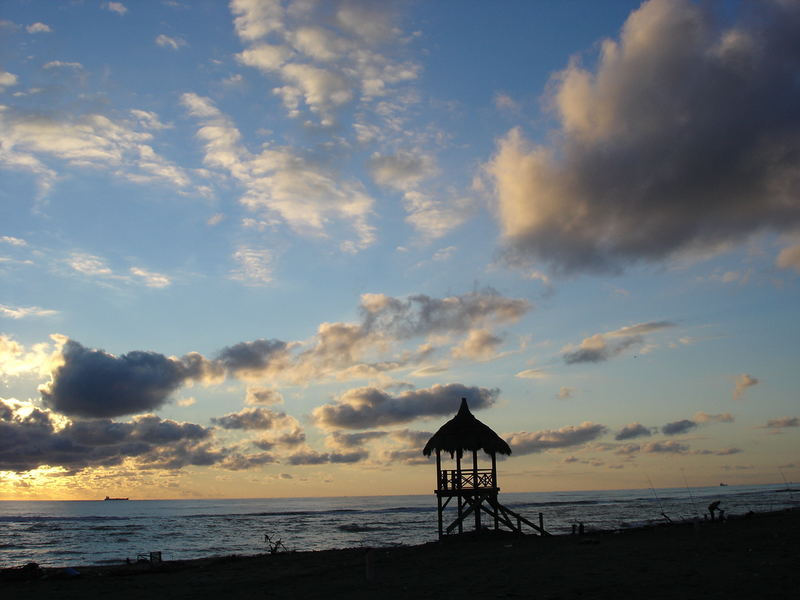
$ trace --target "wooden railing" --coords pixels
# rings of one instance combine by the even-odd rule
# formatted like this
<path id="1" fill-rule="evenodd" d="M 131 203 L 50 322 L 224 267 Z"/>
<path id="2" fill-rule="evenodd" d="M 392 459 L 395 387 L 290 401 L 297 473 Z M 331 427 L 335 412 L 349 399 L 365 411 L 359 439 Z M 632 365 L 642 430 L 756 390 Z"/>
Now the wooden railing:
<path id="1" fill-rule="evenodd" d="M 455 470 L 442 470 L 439 485 L 440 490 L 476 489 L 497 488 L 497 483 L 492 469 L 462 469 L 461 471 Z"/>

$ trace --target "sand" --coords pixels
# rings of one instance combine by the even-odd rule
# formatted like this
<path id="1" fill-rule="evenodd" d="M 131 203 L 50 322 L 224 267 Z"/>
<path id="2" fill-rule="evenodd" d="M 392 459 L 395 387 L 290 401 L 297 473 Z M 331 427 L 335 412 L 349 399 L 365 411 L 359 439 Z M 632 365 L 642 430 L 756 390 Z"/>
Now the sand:
<path id="1" fill-rule="evenodd" d="M 81 576 L 66 578 L 63 569 L 45 569 L 45 579 L 14 581 L 8 568 L 0 574 L 0 591 L 4 598 L 37 599 L 86 599 L 181 598 L 230 600 L 236 598 L 508 598 L 566 599 L 577 598 L 726 598 L 800 598 L 800 510 L 755 515 L 716 523 L 681 524 L 620 532 L 592 533 L 582 536 L 463 536 L 440 543 L 389 549 L 350 549 L 166 562 L 156 569 L 145 565 L 77 568 Z"/>

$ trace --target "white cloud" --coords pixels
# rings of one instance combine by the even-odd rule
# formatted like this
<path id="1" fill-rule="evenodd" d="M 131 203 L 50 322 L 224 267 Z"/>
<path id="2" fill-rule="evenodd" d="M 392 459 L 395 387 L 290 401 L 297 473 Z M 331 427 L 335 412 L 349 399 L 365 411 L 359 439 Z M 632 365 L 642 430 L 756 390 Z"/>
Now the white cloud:
<path id="1" fill-rule="evenodd" d="M 114 121 L 103 115 L 91 114 L 75 118 L 20 112 L 0 104 L 0 136 L 4 139 L 0 150 L 0 164 L 31 172 L 38 176 L 42 194 L 51 188 L 57 176 L 55 168 L 49 164 L 53 159 L 65 162 L 69 167 L 86 168 L 106 167 L 115 175 L 139 183 L 166 183 L 179 188 L 188 190 L 192 183 L 185 171 L 158 154 L 150 144 L 154 135 L 124 120 Z M 156 129 L 153 112 L 133 112 L 140 126 Z"/>
<path id="2" fill-rule="evenodd" d="M 20 247 L 24 247 L 28 245 L 26 241 L 23 239 L 11 236 L 0 236 L 0 242 L 8 244 L 13 246 Z"/>
<path id="3" fill-rule="evenodd" d="M 393 11 L 362 3 L 356 8 L 348 1 L 334 1 L 321 5 L 297 3 L 285 7 L 279 2 L 256 2 L 252 0 L 234 0 L 231 4 L 235 30 L 247 47 L 237 56 L 242 63 L 259 69 L 272 77 L 279 76 L 283 83 L 272 90 L 280 96 L 290 116 L 298 118 L 305 109 L 314 114 L 323 126 L 335 125 L 336 110 L 357 100 L 365 101 L 387 94 L 389 86 L 417 78 L 418 66 L 412 63 L 395 61 L 385 53 L 393 47 L 402 47 L 397 28 L 389 25 L 394 19 Z M 269 34 L 271 40 L 268 44 L 263 41 Z"/>
<path id="4" fill-rule="evenodd" d="M 164 34 L 159 34 L 155 39 L 156 44 L 161 47 L 170 48 L 173 50 L 178 50 L 182 47 L 186 46 L 187 42 L 183 39 L 179 37 L 174 37 L 168 36 Z"/>
<path id="5" fill-rule="evenodd" d="M 40 22 L 36 22 L 26 27 L 26 31 L 31 34 L 44 33 L 49 33 L 53 31 L 50 26 L 44 23 Z"/>
<path id="6" fill-rule="evenodd" d="M 113 272 L 103 259 L 92 254 L 75 252 L 67 260 L 67 264 L 76 271 L 82 274 L 92 276 L 112 276 Z"/>
<path id="7" fill-rule="evenodd" d="M 515 377 L 525 379 L 547 379 L 550 375 L 546 372 L 539 369 L 527 369 L 516 373 Z"/>
<path id="8" fill-rule="evenodd" d="M 16 86 L 18 80 L 17 76 L 12 73 L 4 71 L 0 71 L 0 92 L 6 87 Z"/>
<path id="9" fill-rule="evenodd" d="M 135 276 L 142 279 L 147 287 L 159 288 L 168 287 L 171 283 L 171 279 L 167 276 L 162 274 L 149 271 L 139 267 L 132 267 L 129 272 Z"/>
<path id="10" fill-rule="evenodd" d="M 83 69 L 83 65 L 78 62 L 68 62 L 57 60 L 51 61 L 43 65 L 43 69 L 65 68 L 70 69 Z"/>
<path id="11" fill-rule="evenodd" d="M 271 282 L 273 278 L 273 256 L 271 250 L 243 247 L 239 247 L 233 255 L 234 260 L 238 263 L 238 267 L 232 273 L 231 278 L 242 282 L 248 285 L 257 286 L 264 285 Z"/>
<path id="12" fill-rule="evenodd" d="M 121 16 L 125 15 L 128 11 L 127 7 L 121 2 L 111 1 L 105 2 L 102 6 L 107 10 L 116 13 Z"/>
<path id="13" fill-rule="evenodd" d="M 57 334 L 50 335 L 51 341 L 35 344 L 28 348 L 6 335 L 0 334 L 0 379 L 12 376 L 35 375 L 41 377 L 45 377 L 62 362 L 61 352 L 67 338 Z"/>
<path id="14" fill-rule="evenodd" d="M 27 307 L 17 307 L 1 304 L 0 305 L 0 316 L 5 316 L 14 319 L 19 319 L 31 316 L 52 316 L 58 314 L 58 311 L 49 309 L 44 309 L 35 306 Z"/>
<path id="15" fill-rule="evenodd" d="M 192 115 L 202 120 L 196 136 L 203 142 L 205 153 L 204 161 L 207 166 L 225 170 L 241 184 L 245 191 L 240 200 L 243 205 L 268 217 L 279 217 L 299 234 L 327 237 L 337 221 L 343 221 L 355 229 L 356 239 L 347 239 L 341 244 L 342 250 L 350 252 L 360 250 L 372 244 L 375 238 L 374 229 L 368 222 L 374 201 L 357 181 L 342 181 L 322 165 L 299 156 L 291 148 L 266 146 L 259 154 L 252 154 L 240 144 L 241 134 L 228 117 L 221 113 L 209 99 L 192 94 L 184 94 L 181 101 Z"/>

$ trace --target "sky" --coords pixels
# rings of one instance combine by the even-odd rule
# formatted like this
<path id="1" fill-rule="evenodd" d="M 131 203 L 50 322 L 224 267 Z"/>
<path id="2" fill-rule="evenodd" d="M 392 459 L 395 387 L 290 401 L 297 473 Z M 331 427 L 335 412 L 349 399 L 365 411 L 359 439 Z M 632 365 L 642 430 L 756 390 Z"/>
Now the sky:
<path id="1" fill-rule="evenodd" d="M 800 479 L 800 301 L 800 3 L 666 0 L 604 2 L 275 0 L 105 2 L 5 0 L 0 12 L 0 499 L 193 498 L 426 494 L 434 488 L 434 467 L 420 449 L 466 397 L 475 415 L 508 441 L 514 454 L 499 463 L 499 483 L 508 492 L 770 483 Z"/>

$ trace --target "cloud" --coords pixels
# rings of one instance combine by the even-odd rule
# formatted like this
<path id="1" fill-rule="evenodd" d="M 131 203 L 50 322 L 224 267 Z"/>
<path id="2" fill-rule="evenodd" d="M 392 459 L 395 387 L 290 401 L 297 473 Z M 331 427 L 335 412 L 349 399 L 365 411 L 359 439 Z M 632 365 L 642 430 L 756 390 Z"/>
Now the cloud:
<path id="1" fill-rule="evenodd" d="M 284 400 L 282 395 L 276 390 L 269 388 L 254 386 L 248 386 L 246 393 L 245 403 L 249 405 L 263 405 L 261 406 L 282 404 Z"/>
<path id="2" fill-rule="evenodd" d="M 287 343 L 279 340 L 260 339 L 255 341 L 243 342 L 222 349 L 217 357 L 217 362 L 233 375 L 239 377 L 261 376 L 283 368 L 286 360 L 288 347 Z"/>
<path id="3" fill-rule="evenodd" d="M 565 348 L 562 355 L 566 364 L 595 363 L 603 362 L 620 355 L 631 347 L 644 345 L 645 341 L 644 335 L 675 326 L 671 321 L 657 321 L 636 324 L 608 332 L 595 334 L 585 339 L 577 346 L 570 345 Z"/>
<path id="4" fill-rule="evenodd" d="M 760 382 L 758 378 L 745 373 L 742 373 L 736 377 L 734 382 L 733 399 L 738 400 L 743 397 L 747 389 L 756 385 Z"/>
<path id="5" fill-rule="evenodd" d="M 46 194 L 54 184 L 58 168 L 68 168 L 107 170 L 113 175 L 137 183 L 152 183 L 167 184 L 184 192 L 193 191 L 201 193 L 200 188 L 192 189 L 191 180 L 187 172 L 160 156 L 151 146 L 153 133 L 141 130 L 141 121 L 135 123 L 120 119 L 115 121 L 101 114 L 95 113 L 72 116 L 58 112 L 27 112 L 0 104 L 0 135 L 4 140 L 4 148 L 0 155 L 0 165 L 32 173 L 37 177 L 41 194 Z M 45 68 L 66 67 L 79 68 L 79 64 L 54 61 L 47 64 Z"/>
<path id="6" fill-rule="evenodd" d="M 796 84 L 800 50 L 794 42 L 800 22 L 800 6 L 792 2 L 761 2 L 743 7 L 738 22 L 723 29 L 708 7 L 685 0 L 650 0 L 628 16 L 618 40 L 603 40 L 595 68 L 585 68 L 577 57 L 552 78 L 550 102 L 559 126 L 551 146 L 534 146 L 515 128 L 499 141 L 497 152 L 487 167 L 496 189 L 500 222 L 509 258 L 519 263 L 544 262 L 555 272 L 617 271 L 632 263 L 663 260 L 739 242 L 762 230 L 789 230 L 800 222 L 797 155 L 800 148 L 800 91 Z"/>
<path id="7" fill-rule="evenodd" d="M 570 387 L 566 386 L 561 386 L 556 396 L 557 399 L 562 400 L 568 399 L 572 398 L 575 388 Z"/>
<path id="8" fill-rule="evenodd" d="M 271 251 L 267 249 L 260 249 L 245 247 L 239 247 L 233 255 L 234 260 L 238 263 L 238 267 L 232 272 L 231 278 L 251 286 L 263 286 L 273 281 L 273 255 Z"/>
<path id="9" fill-rule="evenodd" d="M 514 377 L 525 379 L 545 379 L 550 376 L 547 372 L 537 369 L 526 369 L 516 373 Z"/>
<path id="10" fill-rule="evenodd" d="M 62 348 L 68 338 L 57 334 L 50 335 L 52 344 L 47 342 L 35 344 L 27 348 L 9 336 L 0 334 L 0 378 L 33 375 L 43 377 L 50 373 L 61 361 Z"/>
<path id="11" fill-rule="evenodd" d="M 566 426 L 556 430 L 542 430 L 534 432 L 521 432 L 508 434 L 504 437 L 511 447 L 515 456 L 542 452 L 546 450 L 578 446 L 594 440 L 606 433 L 607 429 L 604 425 L 591 422 L 584 422 L 577 426 Z"/>
<path id="12" fill-rule="evenodd" d="M 281 412 L 276 412 L 266 408 L 260 407 L 253 407 L 251 408 L 245 408 L 235 413 L 230 413 L 221 417 L 211 419 L 211 422 L 225 429 L 244 430 L 271 430 L 282 426 L 287 423 L 287 415 Z"/>
<path id="13" fill-rule="evenodd" d="M 670 440 L 671 441 L 659 442 L 650 442 L 641 446 L 641 451 L 648 453 L 669 453 L 684 454 L 689 451 L 689 445 L 683 444 Z"/>
<path id="14" fill-rule="evenodd" d="M 651 430 L 638 422 L 634 422 L 623 427 L 615 436 L 615 440 L 622 441 L 622 440 L 633 439 L 639 437 L 649 437 L 651 434 Z"/>
<path id="15" fill-rule="evenodd" d="M 468 337 L 458 346 L 453 349 L 452 353 L 455 358 L 464 358 L 476 360 L 489 360 L 496 357 L 496 351 L 499 345 L 502 344 L 502 338 L 492 334 L 488 330 L 482 329 L 475 329 L 470 331 Z"/>
<path id="16" fill-rule="evenodd" d="M 516 322 L 531 309 L 531 304 L 525 299 L 506 298 L 491 288 L 458 296 L 452 296 L 439 299 L 420 294 L 411 296 L 404 300 L 387 296 L 383 294 L 363 294 L 361 302 L 361 311 L 363 318 L 363 328 L 367 331 L 379 331 L 401 338 L 438 333 L 463 332 L 485 324 L 500 324 Z"/>
<path id="17" fill-rule="evenodd" d="M 104 418 L 141 413 L 159 408 L 167 402 L 171 394 L 187 382 L 206 380 L 220 375 L 217 368 L 197 354 L 189 354 L 181 358 L 169 357 L 153 352 L 132 351 L 119 357 L 102 351 L 90 349 L 73 340 L 68 340 L 64 345 L 62 353 L 63 363 L 53 371 L 51 381 L 40 388 L 43 402 L 48 407 L 64 415 L 89 418 Z"/>
<path id="18" fill-rule="evenodd" d="M 262 466 L 266 464 L 271 464 L 276 462 L 276 458 L 268 452 L 263 452 L 252 454 L 244 454 L 236 452 L 227 455 L 220 463 L 221 467 L 228 470 L 237 471 L 246 470 Z"/>
<path id="19" fill-rule="evenodd" d="M 179 37 L 171 37 L 164 34 L 160 34 L 155 38 L 155 42 L 158 46 L 172 49 L 173 50 L 178 50 L 182 47 L 186 46 L 187 42 L 183 39 Z"/>
<path id="20" fill-rule="evenodd" d="M 32 24 L 27 26 L 26 25 L 26 30 L 29 34 L 46 33 L 51 33 L 52 31 L 51 27 L 44 23 L 40 22 L 36 22 Z"/>
<path id="21" fill-rule="evenodd" d="M 346 429 L 366 429 L 374 427 L 407 423 L 419 418 L 454 415 L 457 410 L 461 397 L 466 398 L 474 411 L 494 405 L 500 390 L 466 386 L 456 383 L 444 385 L 435 385 L 429 388 L 405 391 L 396 396 L 392 396 L 385 391 L 372 387 L 363 387 L 349 390 L 340 396 L 336 403 L 323 405 L 313 410 L 312 419 L 318 426 L 329 429 L 339 428 Z"/>
<path id="22" fill-rule="evenodd" d="M 263 214 L 273 222 L 277 217 L 299 234 L 314 237 L 326 237 L 339 221 L 354 229 L 356 239 L 345 239 L 340 246 L 345 252 L 353 252 L 367 247 L 375 241 L 374 229 L 368 222 L 374 202 L 359 181 L 343 179 L 319 161 L 303 157 L 290 147 L 267 146 L 258 154 L 252 154 L 241 143 L 241 134 L 230 119 L 219 110 L 209 99 L 188 92 L 181 97 L 181 102 L 191 115 L 201 121 L 196 137 L 204 144 L 204 165 L 224 171 L 234 178 L 244 190 L 239 202 L 252 211 Z"/>
<path id="23" fill-rule="evenodd" d="M 690 420 L 685 419 L 668 423 L 661 427 L 662 433 L 666 435 L 676 435 L 685 433 L 697 427 L 697 423 Z"/>
<path id="24" fill-rule="evenodd" d="M 695 413 L 693 417 L 693 421 L 704 424 L 707 423 L 730 423 L 735 421 L 734 417 L 729 413 L 711 414 L 700 411 Z"/>
<path id="25" fill-rule="evenodd" d="M 305 451 L 301 451 L 288 456 L 286 460 L 289 464 L 298 466 L 305 465 L 317 465 L 330 463 L 337 464 L 350 464 L 363 461 L 367 459 L 369 455 L 366 451 L 357 451 L 342 453 L 333 452 L 329 453 L 320 453 L 310 449 Z"/>
<path id="26" fill-rule="evenodd" d="M 103 8 L 109 11 L 114 12 L 121 16 L 123 16 L 127 13 L 128 9 L 123 3 L 114 1 L 102 3 Z"/>
<path id="27" fill-rule="evenodd" d="M 132 267 L 129 272 L 134 276 L 139 278 L 144 281 L 144 282 L 147 287 L 158 288 L 163 288 L 168 286 L 172 283 L 170 278 L 166 275 L 146 270 L 146 269 L 138 267 Z"/>
<path id="28" fill-rule="evenodd" d="M 769 420 L 763 427 L 774 431 L 778 431 L 784 428 L 789 428 L 800 427 L 800 418 L 796 417 L 790 417 L 783 417 Z"/>
<path id="29" fill-rule="evenodd" d="M 61 61 L 55 60 L 57 61 L 51 61 L 45 64 L 44 64 L 42 68 L 47 70 L 57 68 L 75 69 L 79 70 L 84 68 L 82 64 L 77 62 L 69 62 Z"/>
<path id="30" fill-rule="evenodd" d="M 71 474 L 86 468 L 116 466 L 131 458 L 142 468 L 179 468 L 188 464 L 212 464 L 222 458 L 224 452 L 210 450 L 208 446 L 212 431 L 193 423 L 182 423 L 149 415 L 136 416 L 131 422 L 117 422 L 106 419 L 83 421 L 69 421 L 48 410 L 37 408 L 28 403 L 0 399 L 0 470 L 24 472 L 43 466 L 62 466 Z"/>
<path id="31" fill-rule="evenodd" d="M 360 449 L 367 443 L 375 440 L 385 438 L 389 432 L 381 431 L 372 431 L 353 433 L 343 433 L 338 431 L 331 432 L 325 442 L 333 448 L 340 449 Z"/>
<path id="32" fill-rule="evenodd" d="M 17 85 L 18 81 L 18 77 L 14 74 L 9 72 L 4 71 L 0 71 L 0 91 L 3 91 L 5 87 L 11 87 Z"/>
<path id="33" fill-rule="evenodd" d="M 265 4 L 248 0 L 234 0 L 231 4 L 235 31 L 247 47 L 238 57 L 242 63 L 259 70 L 272 82 L 276 77 L 281 84 L 273 88 L 273 93 L 281 97 L 290 117 L 299 117 L 307 110 L 324 126 L 334 126 L 338 110 L 356 102 L 363 105 L 373 99 L 391 93 L 391 86 L 417 78 L 418 67 L 413 63 L 396 61 L 388 54 L 392 49 L 401 45 L 399 28 L 391 24 L 395 19 L 395 12 L 384 5 L 379 10 L 370 3 L 343 1 L 328 2 L 323 8 L 308 4 L 302 9 L 285 7 L 278 3 Z"/>
<path id="34" fill-rule="evenodd" d="M 57 315 L 58 311 L 50 309 L 44 309 L 36 306 L 26 307 L 16 307 L 0 304 L 0 315 L 14 319 L 20 319 L 33 316 L 35 317 L 50 316 Z"/>
<path id="35" fill-rule="evenodd" d="M 786 269 L 791 269 L 800 274 L 800 244 L 795 244 L 795 245 L 783 248 L 776 259 L 776 264 L 779 268 Z"/>

